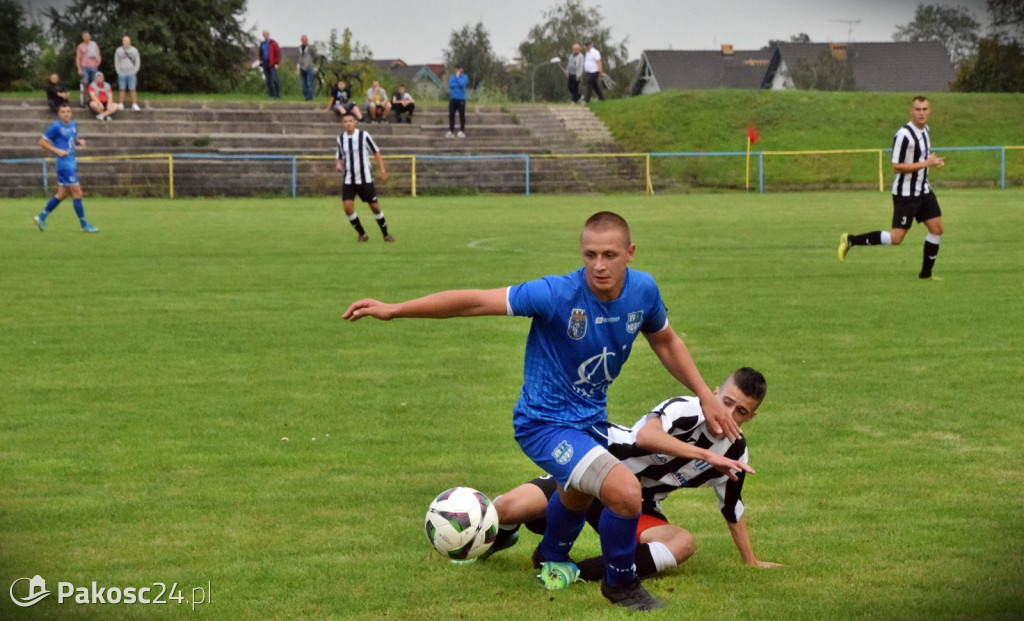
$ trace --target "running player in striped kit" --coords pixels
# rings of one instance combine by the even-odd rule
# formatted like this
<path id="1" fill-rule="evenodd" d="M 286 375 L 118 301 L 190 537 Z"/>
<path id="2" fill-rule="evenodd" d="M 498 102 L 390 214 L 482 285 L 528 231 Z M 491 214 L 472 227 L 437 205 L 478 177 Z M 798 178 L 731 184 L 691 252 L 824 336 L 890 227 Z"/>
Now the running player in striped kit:
<path id="1" fill-rule="evenodd" d="M 915 219 L 926 226 L 928 233 L 925 239 L 922 267 L 918 277 L 923 280 L 941 280 L 932 274 L 943 230 L 940 207 L 928 181 L 928 168 L 933 167 L 944 167 L 945 161 L 931 152 L 931 144 L 927 122 L 930 114 L 929 100 L 923 96 L 916 96 L 911 105 L 911 120 L 896 132 L 894 139 L 892 162 L 896 175 L 892 188 L 893 202 L 893 217 L 891 231 L 875 231 L 858 235 L 842 234 L 838 250 L 838 259 L 843 262 L 851 246 L 900 245 Z"/>
<path id="2" fill-rule="evenodd" d="M 384 215 L 380 208 L 373 180 L 370 159 L 371 155 L 375 158 L 382 182 L 387 180 L 387 174 L 382 157 L 377 146 L 370 135 L 365 131 L 356 129 L 356 117 L 350 113 L 345 113 L 342 117 L 342 124 L 344 131 L 337 139 L 336 171 L 343 173 L 342 198 L 344 210 L 351 224 L 358 234 L 357 242 L 365 242 L 369 239 L 355 211 L 354 200 L 356 196 L 369 205 L 386 242 L 396 241 L 389 233 Z"/>

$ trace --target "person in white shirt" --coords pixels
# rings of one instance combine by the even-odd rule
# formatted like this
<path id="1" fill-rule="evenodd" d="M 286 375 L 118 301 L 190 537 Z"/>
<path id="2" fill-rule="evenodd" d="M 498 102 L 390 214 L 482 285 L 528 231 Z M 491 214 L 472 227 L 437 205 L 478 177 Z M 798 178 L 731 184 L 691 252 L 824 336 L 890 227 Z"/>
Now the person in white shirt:
<path id="1" fill-rule="evenodd" d="M 599 51 L 593 47 L 593 43 L 589 40 L 586 44 L 587 51 L 584 56 L 583 66 L 583 70 L 586 75 L 586 88 L 585 101 L 589 103 L 594 93 L 600 101 L 604 99 L 600 86 L 599 79 L 603 71 L 602 57 Z"/>

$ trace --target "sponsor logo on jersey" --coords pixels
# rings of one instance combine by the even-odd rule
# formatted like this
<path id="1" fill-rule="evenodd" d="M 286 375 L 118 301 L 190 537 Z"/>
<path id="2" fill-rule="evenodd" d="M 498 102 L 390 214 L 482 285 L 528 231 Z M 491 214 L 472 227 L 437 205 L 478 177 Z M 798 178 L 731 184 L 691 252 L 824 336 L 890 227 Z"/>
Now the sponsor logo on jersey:
<path id="1" fill-rule="evenodd" d="M 586 311 L 583 309 L 574 308 L 569 319 L 567 332 L 569 337 L 575 340 L 580 340 L 585 336 L 587 328 L 587 320 Z"/>

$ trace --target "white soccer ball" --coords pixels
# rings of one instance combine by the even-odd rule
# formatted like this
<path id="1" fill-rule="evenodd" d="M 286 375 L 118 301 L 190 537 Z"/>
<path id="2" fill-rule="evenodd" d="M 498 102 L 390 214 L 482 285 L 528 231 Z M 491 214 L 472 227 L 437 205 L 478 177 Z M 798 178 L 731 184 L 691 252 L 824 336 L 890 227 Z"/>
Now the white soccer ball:
<path id="1" fill-rule="evenodd" d="M 476 558 L 490 548 L 497 534 L 498 518 L 496 510 L 486 495 L 474 489 L 466 487 L 457 487 L 446 490 L 436 497 L 430 505 L 425 518 L 425 527 L 426 535 L 431 544 L 440 554 L 454 560 L 466 560 Z"/>

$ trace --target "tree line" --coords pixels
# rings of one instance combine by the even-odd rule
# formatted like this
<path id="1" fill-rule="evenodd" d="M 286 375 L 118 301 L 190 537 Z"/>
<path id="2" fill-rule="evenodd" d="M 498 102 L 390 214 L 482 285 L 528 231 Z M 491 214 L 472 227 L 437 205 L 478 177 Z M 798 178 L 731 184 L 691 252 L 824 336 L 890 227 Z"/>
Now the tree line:
<path id="1" fill-rule="evenodd" d="M 146 61 L 145 91 L 176 93 L 257 92 L 259 78 L 249 67 L 258 39 L 255 32 L 242 29 L 247 0 L 75 0 L 62 10 L 47 8 L 41 16 L 28 16 L 19 0 L 0 0 L 0 90 L 38 90 L 51 72 L 68 78 L 75 75 L 74 53 L 84 30 L 110 49 L 101 68 L 112 72 L 113 49 L 127 33 Z M 447 67 L 463 66 L 476 92 L 493 98 L 525 101 L 535 94 L 538 100 L 562 100 L 566 99 L 564 67 L 572 44 L 590 41 L 602 52 L 605 69 L 619 86 L 612 96 L 626 94 L 636 69 L 629 59 L 625 40 L 615 42 L 599 9 L 586 6 L 582 0 L 563 0 L 546 12 L 517 48 L 519 56 L 512 64 L 497 56 L 482 21 L 453 31 L 442 53 Z M 980 36 L 981 26 L 964 8 L 919 4 L 913 22 L 895 28 L 894 41 L 941 41 L 958 71 L 952 90 L 968 92 L 1024 92 L 1024 0 L 986 0 L 990 20 L 988 36 Z M 855 90 L 852 74 L 847 63 L 824 54 L 817 62 L 793 68 L 796 87 L 823 90 Z M 354 40 L 348 28 L 339 42 L 334 30 L 329 42 L 316 42 L 317 49 L 334 65 L 363 68 L 365 77 L 373 77 L 372 52 Z M 802 33 L 790 41 L 810 43 L 810 37 Z M 560 57 L 558 68 L 550 59 Z"/>

